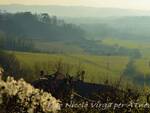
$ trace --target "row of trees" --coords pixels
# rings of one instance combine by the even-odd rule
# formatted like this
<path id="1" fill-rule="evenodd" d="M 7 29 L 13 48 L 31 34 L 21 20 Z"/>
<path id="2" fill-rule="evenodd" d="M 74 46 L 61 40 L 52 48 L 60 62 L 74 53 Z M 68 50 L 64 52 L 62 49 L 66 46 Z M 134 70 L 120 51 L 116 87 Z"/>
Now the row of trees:
<path id="1" fill-rule="evenodd" d="M 14 36 L 15 37 L 11 36 L 7 36 L 6 34 L 2 33 L 0 33 L 0 47 L 1 49 L 10 50 L 25 51 L 31 51 L 36 50 L 34 48 L 34 44 L 32 40 L 31 39 L 21 38 Z"/>
<path id="2" fill-rule="evenodd" d="M 0 30 L 12 36 L 13 35 L 18 36 L 22 36 L 35 39 L 47 39 L 51 41 L 70 40 L 82 40 L 84 37 L 84 32 L 79 27 L 72 24 L 68 24 L 66 23 L 62 20 L 58 20 L 56 16 L 53 16 L 51 17 L 47 14 L 46 13 L 42 14 L 33 14 L 30 12 L 24 12 L 20 13 L 13 14 L 7 13 L 0 13 Z"/>

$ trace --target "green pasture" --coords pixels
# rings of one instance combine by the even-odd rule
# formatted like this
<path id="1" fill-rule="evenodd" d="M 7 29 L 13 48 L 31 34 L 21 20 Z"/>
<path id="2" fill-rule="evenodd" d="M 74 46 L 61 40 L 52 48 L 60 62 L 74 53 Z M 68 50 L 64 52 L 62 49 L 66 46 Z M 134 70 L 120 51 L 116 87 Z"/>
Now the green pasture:
<path id="1" fill-rule="evenodd" d="M 101 41 L 104 42 L 102 43 L 109 45 L 117 45 L 123 47 L 134 49 L 139 49 L 141 52 L 144 58 L 145 57 L 149 57 L 150 55 L 150 45 L 149 41 L 135 40 L 137 41 L 133 40 L 125 39 L 111 38 L 107 38 Z"/>
<path id="2" fill-rule="evenodd" d="M 20 62 L 23 67 L 27 67 L 31 69 L 36 69 L 34 68 L 42 69 L 49 73 L 51 73 L 54 71 L 55 65 L 56 64 L 60 61 L 63 62 L 65 70 L 66 72 L 70 71 L 69 72 L 73 77 L 79 69 L 81 70 L 85 70 L 86 71 L 85 80 L 89 82 L 95 82 L 100 83 L 98 82 L 103 82 L 107 79 L 113 81 L 113 80 L 117 80 L 120 76 L 125 68 L 128 62 L 128 58 L 127 57 L 117 56 L 99 56 L 91 55 L 83 54 L 85 55 L 77 54 L 50 54 L 36 53 L 18 52 L 13 52 L 16 56 L 17 58 Z"/>
<path id="3" fill-rule="evenodd" d="M 138 41 L 127 40 L 126 38 L 126 40 L 114 38 L 106 38 L 108 39 L 104 39 L 102 42 L 109 45 L 116 45 L 129 48 L 134 49 L 132 48 L 137 49 L 139 49 L 141 51 L 142 57 L 142 58 L 136 60 L 135 64 L 134 64 L 137 71 L 145 75 L 146 76 L 150 76 L 150 45 L 148 41 L 147 42 L 136 40 Z"/>
<path id="4" fill-rule="evenodd" d="M 52 42 L 38 41 L 39 40 L 35 41 L 35 48 L 43 52 L 56 53 L 56 52 L 59 53 L 78 53 L 79 54 L 84 53 L 84 50 L 81 48 L 77 46 L 73 45 L 72 44 L 60 41 L 61 42 L 58 41 Z"/>

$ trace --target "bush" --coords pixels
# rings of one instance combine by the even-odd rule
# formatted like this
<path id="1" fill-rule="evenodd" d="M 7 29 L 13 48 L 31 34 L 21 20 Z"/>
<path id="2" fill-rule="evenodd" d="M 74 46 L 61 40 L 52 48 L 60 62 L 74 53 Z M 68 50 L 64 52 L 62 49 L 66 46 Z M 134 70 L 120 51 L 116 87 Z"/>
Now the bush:
<path id="1" fill-rule="evenodd" d="M 13 79 L 15 78 L 9 77 L 8 77 L 6 81 L 0 80 L 0 113 L 49 113 L 53 112 L 56 113 L 60 108 L 60 106 L 59 101 L 54 98 L 50 93 L 44 92 L 42 90 L 36 89 L 29 84 L 27 83 L 22 79 L 21 79 L 17 81 Z"/>

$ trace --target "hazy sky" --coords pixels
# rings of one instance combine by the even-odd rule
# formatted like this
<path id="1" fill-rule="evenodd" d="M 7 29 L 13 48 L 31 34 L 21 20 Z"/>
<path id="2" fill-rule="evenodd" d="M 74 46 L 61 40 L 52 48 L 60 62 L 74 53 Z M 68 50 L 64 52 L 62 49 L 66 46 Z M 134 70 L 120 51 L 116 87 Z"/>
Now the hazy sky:
<path id="1" fill-rule="evenodd" d="M 0 0 L 0 4 L 21 4 L 34 5 L 32 4 L 37 5 L 53 5 L 51 4 L 60 5 L 79 5 L 86 6 L 103 7 L 113 7 L 124 8 L 137 9 L 150 10 L 150 0 Z"/>

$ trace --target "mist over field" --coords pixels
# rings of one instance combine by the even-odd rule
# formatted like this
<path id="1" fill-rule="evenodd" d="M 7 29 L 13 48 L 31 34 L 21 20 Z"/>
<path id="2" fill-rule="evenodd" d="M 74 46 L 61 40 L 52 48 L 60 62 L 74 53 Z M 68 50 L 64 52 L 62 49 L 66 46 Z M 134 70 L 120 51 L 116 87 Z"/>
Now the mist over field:
<path id="1" fill-rule="evenodd" d="M 149 95 L 150 77 L 150 11 L 141 8 L 137 8 L 111 7 L 102 7 L 78 5 L 33 5 L 9 4 L 7 5 L 1 4 L 0 8 L 0 75 L 4 79 L 3 84 L 8 76 L 11 76 L 18 80 L 22 78 L 27 82 L 38 88 L 48 92 L 58 99 L 65 103 L 71 98 L 69 96 L 74 93 L 75 101 L 79 102 L 83 100 L 90 101 L 99 99 L 105 103 L 107 100 L 105 96 L 111 99 L 109 101 L 119 102 L 117 101 L 126 102 L 131 102 L 126 96 L 131 97 L 135 102 L 139 98 L 144 100 L 144 94 Z M 142 109 L 140 113 L 149 113 L 148 109 Z M 87 109 L 91 113 L 98 113 L 91 110 Z M 70 109 L 66 112 L 64 108 L 64 113 L 70 113 Z M 134 86 L 138 87 L 139 91 L 135 90 Z M 144 93 L 140 98 L 142 90 Z M 126 107 L 121 109 L 126 111 Z M 119 96 L 118 100 L 114 97 Z M 112 91 L 114 95 L 110 96 Z M 0 113 L 1 111 L 1 104 L 0 106 Z M 121 111 L 116 110 L 117 113 Z M 76 113 L 76 110 L 72 109 Z M 43 111 L 42 113 L 48 113 Z M 36 111 L 43 109 L 41 108 Z M 131 90 L 132 87 L 133 93 Z"/>
<path id="2" fill-rule="evenodd" d="M 86 59 L 86 54 L 92 55 L 103 56 L 112 56 L 129 57 L 129 64 L 132 60 L 134 61 L 133 65 L 140 74 L 149 74 L 148 70 L 143 71 L 138 64 L 139 60 L 143 59 L 143 63 L 145 62 L 144 59 L 147 60 L 149 59 L 149 47 L 150 35 L 149 28 L 150 30 L 149 21 L 150 23 L 149 11 L 141 10 L 128 9 L 114 8 L 100 8 L 80 6 L 70 6 L 38 5 L 25 5 L 14 4 L 10 5 L 0 5 L 1 13 L 0 27 L 1 31 L 1 39 L 3 42 L 2 47 L 7 50 L 12 50 L 28 52 L 28 51 L 32 52 L 33 51 L 42 53 L 59 54 L 80 54 L 78 55 L 84 54 Z M 133 80 L 136 80 L 131 77 Z M 142 72 L 139 71 L 142 70 Z"/>

